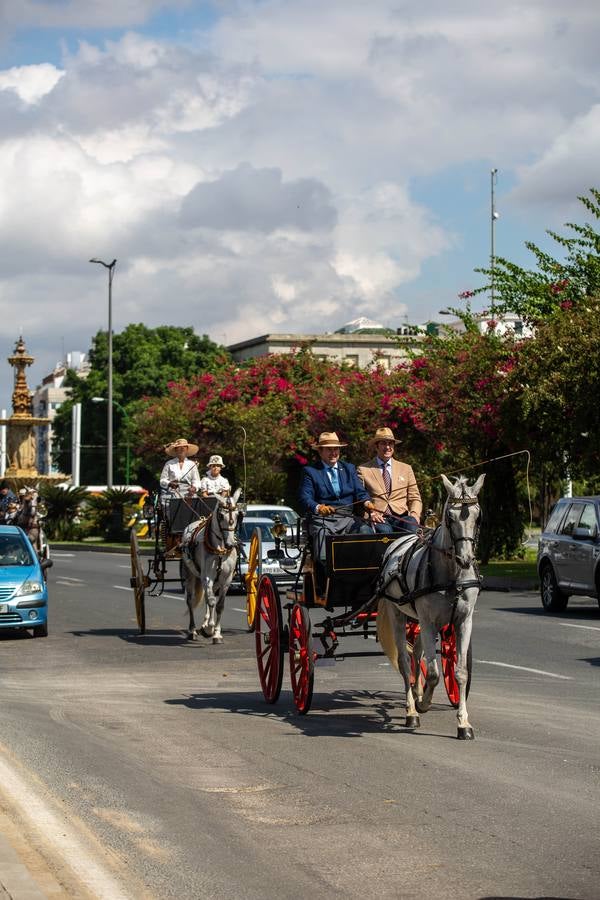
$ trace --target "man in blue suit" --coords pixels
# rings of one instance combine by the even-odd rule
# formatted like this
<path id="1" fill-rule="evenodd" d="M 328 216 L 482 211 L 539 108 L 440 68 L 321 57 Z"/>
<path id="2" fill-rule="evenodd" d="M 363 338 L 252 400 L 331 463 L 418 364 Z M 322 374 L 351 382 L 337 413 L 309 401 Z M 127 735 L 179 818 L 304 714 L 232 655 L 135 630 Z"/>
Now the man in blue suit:
<path id="1" fill-rule="evenodd" d="M 382 515 L 378 512 L 358 476 L 353 464 L 340 460 L 340 448 L 348 445 L 340 442 L 335 432 L 323 432 L 314 447 L 321 459 L 313 466 L 305 466 L 299 492 L 300 510 L 309 517 L 309 533 L 313 538 L 314 560 L 322 563 L 325 559 L 325 538 L 327 534 L 337 534 L 354 532 L 373 533 L 371 525 L 359 516 L 363 508 L 369 511 L 373 522 L 383 521 Z"/>

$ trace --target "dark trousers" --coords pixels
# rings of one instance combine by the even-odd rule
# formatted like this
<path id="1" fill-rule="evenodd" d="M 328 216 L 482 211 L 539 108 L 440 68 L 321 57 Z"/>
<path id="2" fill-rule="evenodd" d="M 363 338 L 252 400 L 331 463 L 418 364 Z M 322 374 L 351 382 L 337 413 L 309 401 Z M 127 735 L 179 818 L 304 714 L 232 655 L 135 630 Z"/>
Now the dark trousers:
<path id="1" fill-rule="evenodd" d="M 385 521 L 382 523 L 374 523 L 374 528 L 377 533 L 408 533 L 412 534 L 416 533 L 419 527 L 419 523 L 411 516 L 407 514 L 402 516 L 397 516 L 393 514 L 385 514 Z"/>

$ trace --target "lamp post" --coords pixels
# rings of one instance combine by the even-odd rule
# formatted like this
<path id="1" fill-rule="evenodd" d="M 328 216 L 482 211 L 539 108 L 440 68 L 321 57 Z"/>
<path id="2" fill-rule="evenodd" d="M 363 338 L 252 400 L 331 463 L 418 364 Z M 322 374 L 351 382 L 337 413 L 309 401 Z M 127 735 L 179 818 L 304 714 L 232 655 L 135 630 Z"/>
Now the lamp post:
<path id="1" fill-rule="evenodd" d="M 108 271 L 108 393 L 107 402 L 108 406 L 107 413 L 107 488 L 112 488 L 113 484 L 113 389 L 112 377 L 113 373 L 112 356 L 112 283 L 114 274 L 114 270 L 117 260 L 113 259 L 112 263 L 108 263 L 96 258 L 92 258 L 88 262 L 103 265 Z"/>
<path id="2" fill-rule="evenodd" d="M 495 186 L 497 183 L 497 168 L 491 169 L 491 227 L 490 246 L 491 294 L 490 298 L 491 302 L 490 309 L 492 321 L 494 317 L 495 308 L 495 228 L 496 220 L 500 217 L 495 206 Z"/>
<path id="3" fill-rule="evenodd" d="M 113 398 L 113 404 L 121 413 L 125 421 L 127 430 L 126 445 L 126 456 L 125 479 L 126 486 L 129 486 L 130 482 L 130 451 L 129 428 L 129 417 L 123 406 Z M 107 402 L 106 398 L 102 397 L 91 397 L 93 403 L 103 403 Z"/>

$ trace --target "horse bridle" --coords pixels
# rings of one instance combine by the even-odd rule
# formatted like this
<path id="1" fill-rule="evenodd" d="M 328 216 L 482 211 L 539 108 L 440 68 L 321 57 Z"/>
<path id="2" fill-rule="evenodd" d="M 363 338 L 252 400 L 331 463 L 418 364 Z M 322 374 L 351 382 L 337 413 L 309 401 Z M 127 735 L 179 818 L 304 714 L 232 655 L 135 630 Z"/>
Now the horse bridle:
<path id="1" fill-rule="evenodd" d="M 226 504 L 219 504 L 219 509 L 212 513 L 210 518 L 214 517 L 219 534 L 223 541 L 223 550 L 211 546 L 208 541 L 208 537 L 210 530 L 207 526 L 205 530 L 205 545 L 207 550 L 212 553 L 217 555 L 224 556 L 229 555 L 235 547 L 235 542 L 229 547 L 225 547 L 225 535 L 236 531 L 236 521 L 233 514 L 237 509 L 237 505 L 232 502 L 232 498 L 227 498 Z M 227 513 L 227 526 L 222 526 L 219 513 L 223 511 L 224 506 Z"/>
<path id="2" fill-rule="evenodd" d="M 473 536 L 465 536 L 455 539 L 452 529 L 453 523 L 449 515 L 450 509 L 454 509 L 480 505 L 477 497 L 468 497 L 463 494 L 461 498 L 451 499 L 449 498 L 445 509 L 444 522 L 452 538 L 452 555 L 457 565 L 462 569 L 467 569 L 474 563 L 474 554 L 472 559 L 466 561 L 461 559 L 456 551 L 456 545 L 463 542 L 472 544 L 474 549 L 478 541 L 480 529 L 481 513 L 480 507 L 478 514 L 475 527 L 475 532 Z"/>

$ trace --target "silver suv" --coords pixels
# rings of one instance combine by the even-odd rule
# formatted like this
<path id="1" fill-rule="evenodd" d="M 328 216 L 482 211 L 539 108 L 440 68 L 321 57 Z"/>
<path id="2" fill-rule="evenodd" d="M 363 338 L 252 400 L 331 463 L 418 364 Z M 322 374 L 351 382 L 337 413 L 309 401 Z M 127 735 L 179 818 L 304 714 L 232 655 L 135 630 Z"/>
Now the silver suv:
<path id="1" fill-rule="evenodd" d="M 540 580 L 542 606 L 548 611 L 560 611 L 565 609 L 570 595 L 594 596 L 600 600 L 600 496 L 561 498 L 554 507 L 539 540 L 537 563 Z"/>

